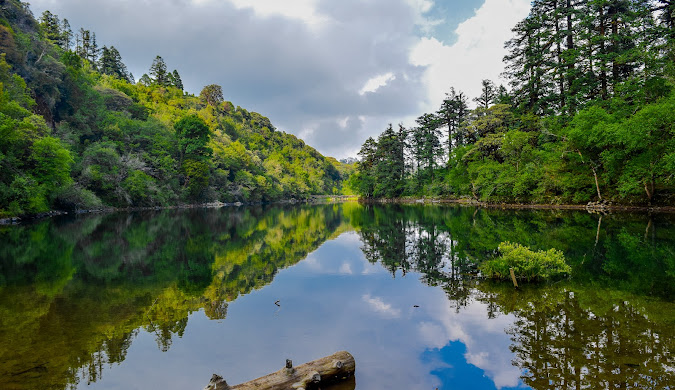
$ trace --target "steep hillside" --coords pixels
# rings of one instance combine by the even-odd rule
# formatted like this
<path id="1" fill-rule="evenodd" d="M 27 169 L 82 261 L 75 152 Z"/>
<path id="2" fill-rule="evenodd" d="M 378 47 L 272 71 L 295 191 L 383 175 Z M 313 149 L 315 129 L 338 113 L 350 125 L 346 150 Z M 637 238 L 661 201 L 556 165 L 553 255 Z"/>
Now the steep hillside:
<path id="1" fill-rule="evenodd" d="M 157 56 L 149 71 L 135 83 L 114 46 L 98 48 L 94 33 L 81 29 L 74 35 L 67 21 L 46 11 L 37 22 L 24 2 L 7 0 L 0 9 L 0 188 L 0 215 L 32 214 L 53 209 L 168 205 L 212 201 L 269 201 L 342 191 L 342 180 L 350 171 L 334 159 L 328 159 L 296 137 L 276 130 L 268 118 L 225 101 L 220 87 L 214 84 L 204 87 L 199 96 L 185 93 L 177 71 L 169 72 L 162 58 Z"/>

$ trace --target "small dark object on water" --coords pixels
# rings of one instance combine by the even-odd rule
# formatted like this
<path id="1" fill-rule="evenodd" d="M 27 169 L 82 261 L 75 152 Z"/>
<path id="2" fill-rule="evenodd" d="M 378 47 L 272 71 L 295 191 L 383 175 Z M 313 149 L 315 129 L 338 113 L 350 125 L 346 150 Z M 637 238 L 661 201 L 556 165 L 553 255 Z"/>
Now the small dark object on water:
<path id="1" fill-rule="evenodd" d="M 419 308 L 419 305 L 415 305 L 412 307 L 416 308 Z"/>
<path id="2" fill-rule="evenodd" d="M 274 302 L 275 305 L 280 306 L 279 302 L 281 301 L 279 300 L 278 300 Z"/>

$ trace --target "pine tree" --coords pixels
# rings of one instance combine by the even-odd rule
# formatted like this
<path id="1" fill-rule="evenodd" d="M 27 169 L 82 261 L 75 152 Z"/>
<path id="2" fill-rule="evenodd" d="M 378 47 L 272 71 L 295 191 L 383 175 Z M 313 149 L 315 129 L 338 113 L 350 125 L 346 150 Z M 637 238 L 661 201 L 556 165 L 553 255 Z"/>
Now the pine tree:
<path id="1" fill-rule="evenodd" d="M 177 70 L 174 70 L 170 75 L 171 86 L 172 85 L 182 91 L 184 90 L 183 82 Z"/>
<path id="2" fill-rule="evenodd" d="M 112 45 L 109 49 L 105 46 L 101 50 L 101 55 L 98 66 L 101 73 L 113 76 L 131 83 L 132 81 L 130 76 L 118 50 Z"/>
<path id="3" fill-rule="evenodd" d="M 437 113 L 438 118 L 448 129 L 448 139 L 447 141 L 448 155 L 449 160 L 452 154 L 453 143 L 460 145 L 463 143 L 463 138 L 459 131 L 461 125 L 466 118 L 468 112 L 467 97 L 461 92 L 457 93 L 454 88 L 451 88 L 449 93 L 446 93 L 446 96 L 441 105 L 441 107 Z"/>
<path id="4" fill-rule="evenodd" d="M 67 19 L 63 19 L 61 27 L 61 31 L 60 46 L 65 50 L 70 50 L 72 42 L 73 33 L 68 20 Z"/>
<path id="5" fill-rule="evenodd" d="M 96 69 L 100 52 L 100 51 L 97 44 L 96 35 L 97 34 L 93 33 L 91 35 L 91 40 L 88 51 L 86 55 L 86 57 L 94 67 Z"/>
<path id="6" fill-rule="evenodd" d="M 388 128 L 380 135 L 377 141 L 376 160 L 373 174 L 376 180 L 373 195 L 376 197 L 395 198 L 400 196 L 404 191 L 403 173 L 405 169 L 402 143 L 405 141 L 401 139 L 399 134 L 405 133 L 401 125 L 398 133 L 395 132 L 391 124 L 389 124 Z"/>
<path id="7" fill-rule="evenodd" d="M 153 84 L 161 86 L 168 86 L 169 82 L 168 74 L 166 65 L 162 57 L 158 55 L 154 60 L 151 67 L 149 71 Z"/>
<path id="8" fill-rule="evenodd" d="M 152 85 L 153 81 L 152 80 L 147 74 L 143 74 L 139 80 L 139 84 L 146 86 L 148 86 Z"/>
<path id="9" fill-rule="evenodd" d="M 484 108 L 487 109 L 495 100 L 497 96 L 497 90 L 493 82 L 485 78 L 482 82 L 481 94 L 478 97 L 474 98 L 474 101 Z"/>
<path id="10" fill-rule="evenodd" d="M 358 193 L 368 198 L 373 196 L 375 188 L 375 169 L 377 161 L 377 152 L 378 146 L 376 141 L 370 136 L 364 143 L 358 153 L 361 159 L 356 168 L 356 184 Z"/>
<path id="11" fill-rule="evenodd" d="M 49 40 L 57 44 L 61 41 L 61 23 L 57 15 L 51 13 L 51 12 L 47 10 L 42 13 L 40 20 L 40 26 L 45 37 Z"/>
<path id="12" fill-rule="evenodd" d="M 442 154 L 443 150 L 440 140 L 440 122 L 436 115 L 426 113 L 416 119 L 417 127 L 413 129 L 413 154 L 417 162 L 418 167 L 418 178 L 421 179 L 419 174 L 422 173 L 433 182 L 435 176 L 434 171 L 437 165 L 437 161 Z"/>

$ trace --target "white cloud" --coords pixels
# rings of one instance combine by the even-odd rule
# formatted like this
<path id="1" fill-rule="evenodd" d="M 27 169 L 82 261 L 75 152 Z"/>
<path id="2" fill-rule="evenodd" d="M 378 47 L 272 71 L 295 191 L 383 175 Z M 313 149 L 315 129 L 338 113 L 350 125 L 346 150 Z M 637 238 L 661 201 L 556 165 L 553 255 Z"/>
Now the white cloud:
<path id="1" fill-rule="evenodd" d="M 435 38 L 421 38 L 416 46 L 411 50 L 410 60 L 413 65 L 426 66 L 425 81 L 429 105 L 426 110 L 435 110 L 451 87 L 464 92 L 471 98 L 479 94 L 481 79 L 490 79 L 498 83 L 506 83 L 499 78 L 503 68 L 502 59 L 506 53 L 504 42 L 512 36 L 511 28 L 528 14 L 531 0 L 486 0 L 473 17 L 460 24 L 456 30 L 459 39 L 449 47 Z"/>
<path id="2" fill-rule="evenodd" d="M 352 0 L 338 1 L 316 0 L 142 0 L 31 0 L 35 15 L 48 8 L 59 16 L 68 18 L 74 30 L 83 27 L 95 31 L 100 45 L 116 45 L 128 68 L 138 78 L 147 71 L 155 55 L 161 55 L 171 69 L 178 69 L 188 92 L 197 93 L 205 85 L 215 83 L 222 86 L 226 99 L 249 110 L 268 116 L 278 129 L 297 135 L 322 153 L 340 158 L 354 156 L 368 136 L 377 137 L 390 123 L 411 126 L 417 116 L 437 109 L 451 85 L 473 97 L 477 95 L 482 78 L 496 79 L 502 70 L 503 43 L 510 35 L 510 28 L 527 14 L 530 0 L 476 0 L 460 2 L 423 0 Z M 474 11 L 473 17 L 456 25 Z"/>
<path id="3" fill-rule="evenodd" d="M 498 389 L 505 387 L 517 387 L 520 381 L 520 369 L 510 364 L 513 356 L 509 349 L 509 339 L 504 337 L 505 330 L 513 324 L 515 320 L 514 315 L 502 315 L 490 320 L 486 320 L 487 304 L 480 302 L 473 302 L 470 306 L 462 308 L 461 312 L 457 313 L 449 305 L 441 306 L 441 310 L 430 312 L 433 321 L 422 322 L 418 326 L 419 336 L 431 346 L 437 348 L 442 348 L 448 340 L 453 341 L 459 341 L 466 346 L 465 358 L 467 362 L 485 371 L 486 375 L 493 381 Z"/>
<path id="4" fill-rule="evenodd" d="M 352 268 L 350 263 L 345 262 L 340 266 L 339 273 L 344 274 L 349 274 L 349 275 L 353 274 Z"/>
<path id="5" fill-rule="evenodd" d="M 391 71 L 387 73 L 370 78 L 364 85 L 359 92 L 359 95 L 363 96 L 367 93 L 372 93 L 385 86 L 391 81 L 395 81 L 396 77 Z"/>
<path id="6" fill-rule="evenodd" d="M 400 309 L 395 308 L 390 304 L 384 302 L 381 298 L 377 297 L 371 297 L 368 293 L 362 297 L 363 301 L 369 305 L 371 309 L 387 317 L 396 318 L 400 317 L 401 312 Z"/>
<path id="7" fill-rule="evenodd" d="M 298 19 L 313 27 L 317 27 L 330 20 L 327 16 L 320 14 L 317 10 L 317 0 L 286 0 L 282 1 L 278 0 L 228 0 L 239 9 L 252 9 L 257 15 L 262 17 L 281 16 L 292 19 Z M 207 3 L 214 0 L 192 0 L 198 3 Z"/>

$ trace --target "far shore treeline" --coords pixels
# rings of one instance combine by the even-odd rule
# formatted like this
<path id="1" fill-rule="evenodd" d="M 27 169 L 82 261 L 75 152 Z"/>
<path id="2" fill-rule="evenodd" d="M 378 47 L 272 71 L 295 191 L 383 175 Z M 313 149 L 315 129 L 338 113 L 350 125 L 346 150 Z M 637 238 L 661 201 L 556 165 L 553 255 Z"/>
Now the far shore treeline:
<path id="1" fill-rule="evenodd" d="M 342 192 L 342 184 L 353 167 L 325 157 L 296 137 L 276 130 L 267 118 L 224 100 L 225 91 L 216 84 L 205 86 L 198 97 L 184 92 L 179 72 L 168 68 L 162 57 L 148 58 L 149 71 L 135 82 L 115 46 L 99 46 L 95 32 L 83 29 L 73 31 L 68 21 L 46 11 L 36 20 L 25 2 L 6 0 L 0 10 L 0 216 L 34 214 L 56 209 L 93 209 L 107 206 L 122 207 L 160 206 L 217 201 L 260 202 Z"/>
<path id="2" fill-rule="evenodd" d="M 568 204 L 607 202 L 640 205 L 673 205 L 675 195 L 675 0 L 536 0 L 529 15 L 513 28 L 514 37 L 506 42 L 505 75 L 509 82 L 505 87 L 483 79 L 481 94 L 471 102 L 463 92 L 450 88 L 435 112 L 420 114 L 414 127 L 388 126 L 377 139 L 369 138 L 362 146 L 356 166 L 325 157 L 293 135 L 276 130 L 268 118 L 225 101 L 226 92 L 217 84 L 206 85 L 198 96 L 185 92 L 179 70 L 171 70 L 160 55 L 148 59 L 149 71 L 136 80 L 127 69 L 117 48 L 97 42 L 95 32 L 81 28 L 73 32 L 68 20 L 46 11 L 36 20 L 26 2 L 7 0 L 0 9 L 0 217 L 37 214 L 52 210 L 164 206 L 213 202 L 265 202 L 323 194 L 358 194 L 366 198 L 434 197 L 465 198 L 489 202 Z"/>
<path id="3" fill-rule="evenodd" d="M 515 36 L 506 43 L 505 75 L 509 82 L 508 88 L 484 79 L 475 109 L 469 109 L 469 101 L 462 92 L 451 88 L 437 111 L 419 116 L 414 127 L 390 126 L 376 139 L 370 138 L 362 146 L 357 171 L 349 183 L 361 196 L 379 198 L 414 196 L 464 197 L 491 202 L 540 203 L 567 203 L 608 202 L 642 205 L 672 205 L 675 198 L 675 11 L 675 0 L 535 0 L 528 16 L 512 28 Z"/>

